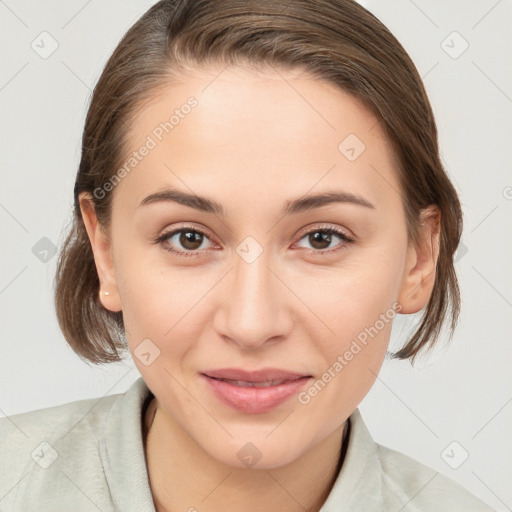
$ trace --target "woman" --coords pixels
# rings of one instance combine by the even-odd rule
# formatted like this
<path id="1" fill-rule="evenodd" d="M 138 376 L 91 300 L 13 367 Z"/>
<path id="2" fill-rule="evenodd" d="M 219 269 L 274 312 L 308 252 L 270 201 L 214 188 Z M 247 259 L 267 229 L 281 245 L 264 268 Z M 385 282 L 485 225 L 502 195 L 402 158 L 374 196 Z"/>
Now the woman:
<path id="1" fill-rule="evenodd" d="M 386 355 L 394 316 L 425 311 L 421 324 L 395 358 L 412 359 L 434 345 L 445 320 L 454 330 L 460 305 L 453 259 L 463 226 L 459 199 L 440 162 L 435 121 L 419 75 L 402 46 L 376 18 L 354 1 L 200 1 L 159 1 L 128 32 L 111 57 L 95 89 L 87 117 L 74 195 L 75 221 L 60 253 L 55 292 L 57 316 L 64 335 L 77 354 L 94 364 L 119 360 L 128 349 L 142 376 L 125 394 L 72 403 L 2 419 L 2 458 L 10 476 L 1 492 L 11 510 L 257 511 L 492 510 L 456 483 L 405 455 L 373 442 L 357 408 L 371 387 Z"/>

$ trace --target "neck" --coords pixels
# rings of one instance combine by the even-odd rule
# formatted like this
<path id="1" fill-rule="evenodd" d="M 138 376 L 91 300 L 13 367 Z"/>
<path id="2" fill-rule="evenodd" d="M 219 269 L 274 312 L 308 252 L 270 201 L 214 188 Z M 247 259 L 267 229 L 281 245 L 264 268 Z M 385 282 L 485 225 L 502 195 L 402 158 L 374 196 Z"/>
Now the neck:
<path id="1" fill-rule="evenodd" d="M 349 424 L 348 420 L 313 448 L 291 463 L 272 469 L 241 468 L 228 466 L 213 458 L 207 453 L 162 410 L 155 397 L 147 408 L 144 419 L 145 449 L 150 484 L 157 512 L 171 512 L 181 510 L 217 512 L 276 510 L 287 512 L 319 511 L 330 492 L 341 467 L 348 442 Z"/>

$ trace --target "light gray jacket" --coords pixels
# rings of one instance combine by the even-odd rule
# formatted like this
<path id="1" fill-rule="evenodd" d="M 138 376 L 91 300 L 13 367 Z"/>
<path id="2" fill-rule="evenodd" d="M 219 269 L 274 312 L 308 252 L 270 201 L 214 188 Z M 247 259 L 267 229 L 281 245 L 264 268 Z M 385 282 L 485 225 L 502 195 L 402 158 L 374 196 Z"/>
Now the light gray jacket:
<path id="1" fill-rule="evenodd" d="M 0 419 L 0 511 L 5 512 L 112 512 L 155 512 L 146 466 L 142 438 L 142 408 L 151 393 L 141 377 L 125 393 L 94 399 L 82 400 L 58 406 L 15 415 Z M 374 442 L 357 408 L 350 417 L 351 427 L 347 450 L 342 468 L 321 512 L 492 512 L 492 509 L 451 479 L 407 456 Z"/>

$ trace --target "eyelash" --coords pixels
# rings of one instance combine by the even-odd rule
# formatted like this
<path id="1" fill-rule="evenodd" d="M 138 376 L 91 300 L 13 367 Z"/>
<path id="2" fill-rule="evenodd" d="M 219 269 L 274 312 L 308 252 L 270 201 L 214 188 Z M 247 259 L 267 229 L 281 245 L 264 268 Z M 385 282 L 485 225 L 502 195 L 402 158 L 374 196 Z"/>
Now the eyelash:
<path id="1" fill-rule="evenodd" d="M 198 255 L 203 251 L 197 251 L 193 252 L 189 251 L 178 251 L 172 248 L 166 243 L 168 239 L 178 233 L 187 232 L 191 232 L 199 234 L 209 239 L 208 235 L 201 229 L 183 226 L 180 228 L 164 233 L 155 239 L 154 243 L 161 245 L 163 249 L 174 254 L 179 257 L 189 257 Z M 336 252 L 345 248 L 346 248 L 346 244 L 350 244 L 354 242 L 354 240 L 341 230 L 333 227 L 326 228 L 318 227 L 303 234 L 299 240 L 313 233 L 321 232 L 326 234 L 338 236 L 345 244 L 339 244 L 336 249 L 324 250 L 310 250 L 308 254 L 323 254 Z"/>

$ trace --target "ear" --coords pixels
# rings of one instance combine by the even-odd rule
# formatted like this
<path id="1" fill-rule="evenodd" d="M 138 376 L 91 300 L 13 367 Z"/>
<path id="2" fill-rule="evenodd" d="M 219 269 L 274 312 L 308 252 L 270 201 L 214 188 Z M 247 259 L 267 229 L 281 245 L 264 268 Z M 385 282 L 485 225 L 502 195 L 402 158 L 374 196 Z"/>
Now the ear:
<path id="1" fill-rule="evenodd" d="M 436 268 L 439 252 L 440 219 L 441 215 L 436 205 L 431 205 L 420 212 L 420 220 L 422 225 L 421 232 L 421 239 L 418 244 L 410 243 L 406 258 L 406 265 L 399 294 L 398 301 L 402 306 L 401 314 L 415 313 L 421 310 L 428 302 L 434 286 L 436 274 Z"/>
<path id="2" fill-rule="evenodd" d="M 95 263 L 100 283 L 99 298 L 103 306 L 108 310 L 114 312 L 118 312 L 122 310 L 121 302 L 119 294 L 109 238 L 98 221 L 93 201 L 90 195 L 84 192 L 80 194 L 79 199 L 80 207 L 82 215 L 94 256 Z"/>

